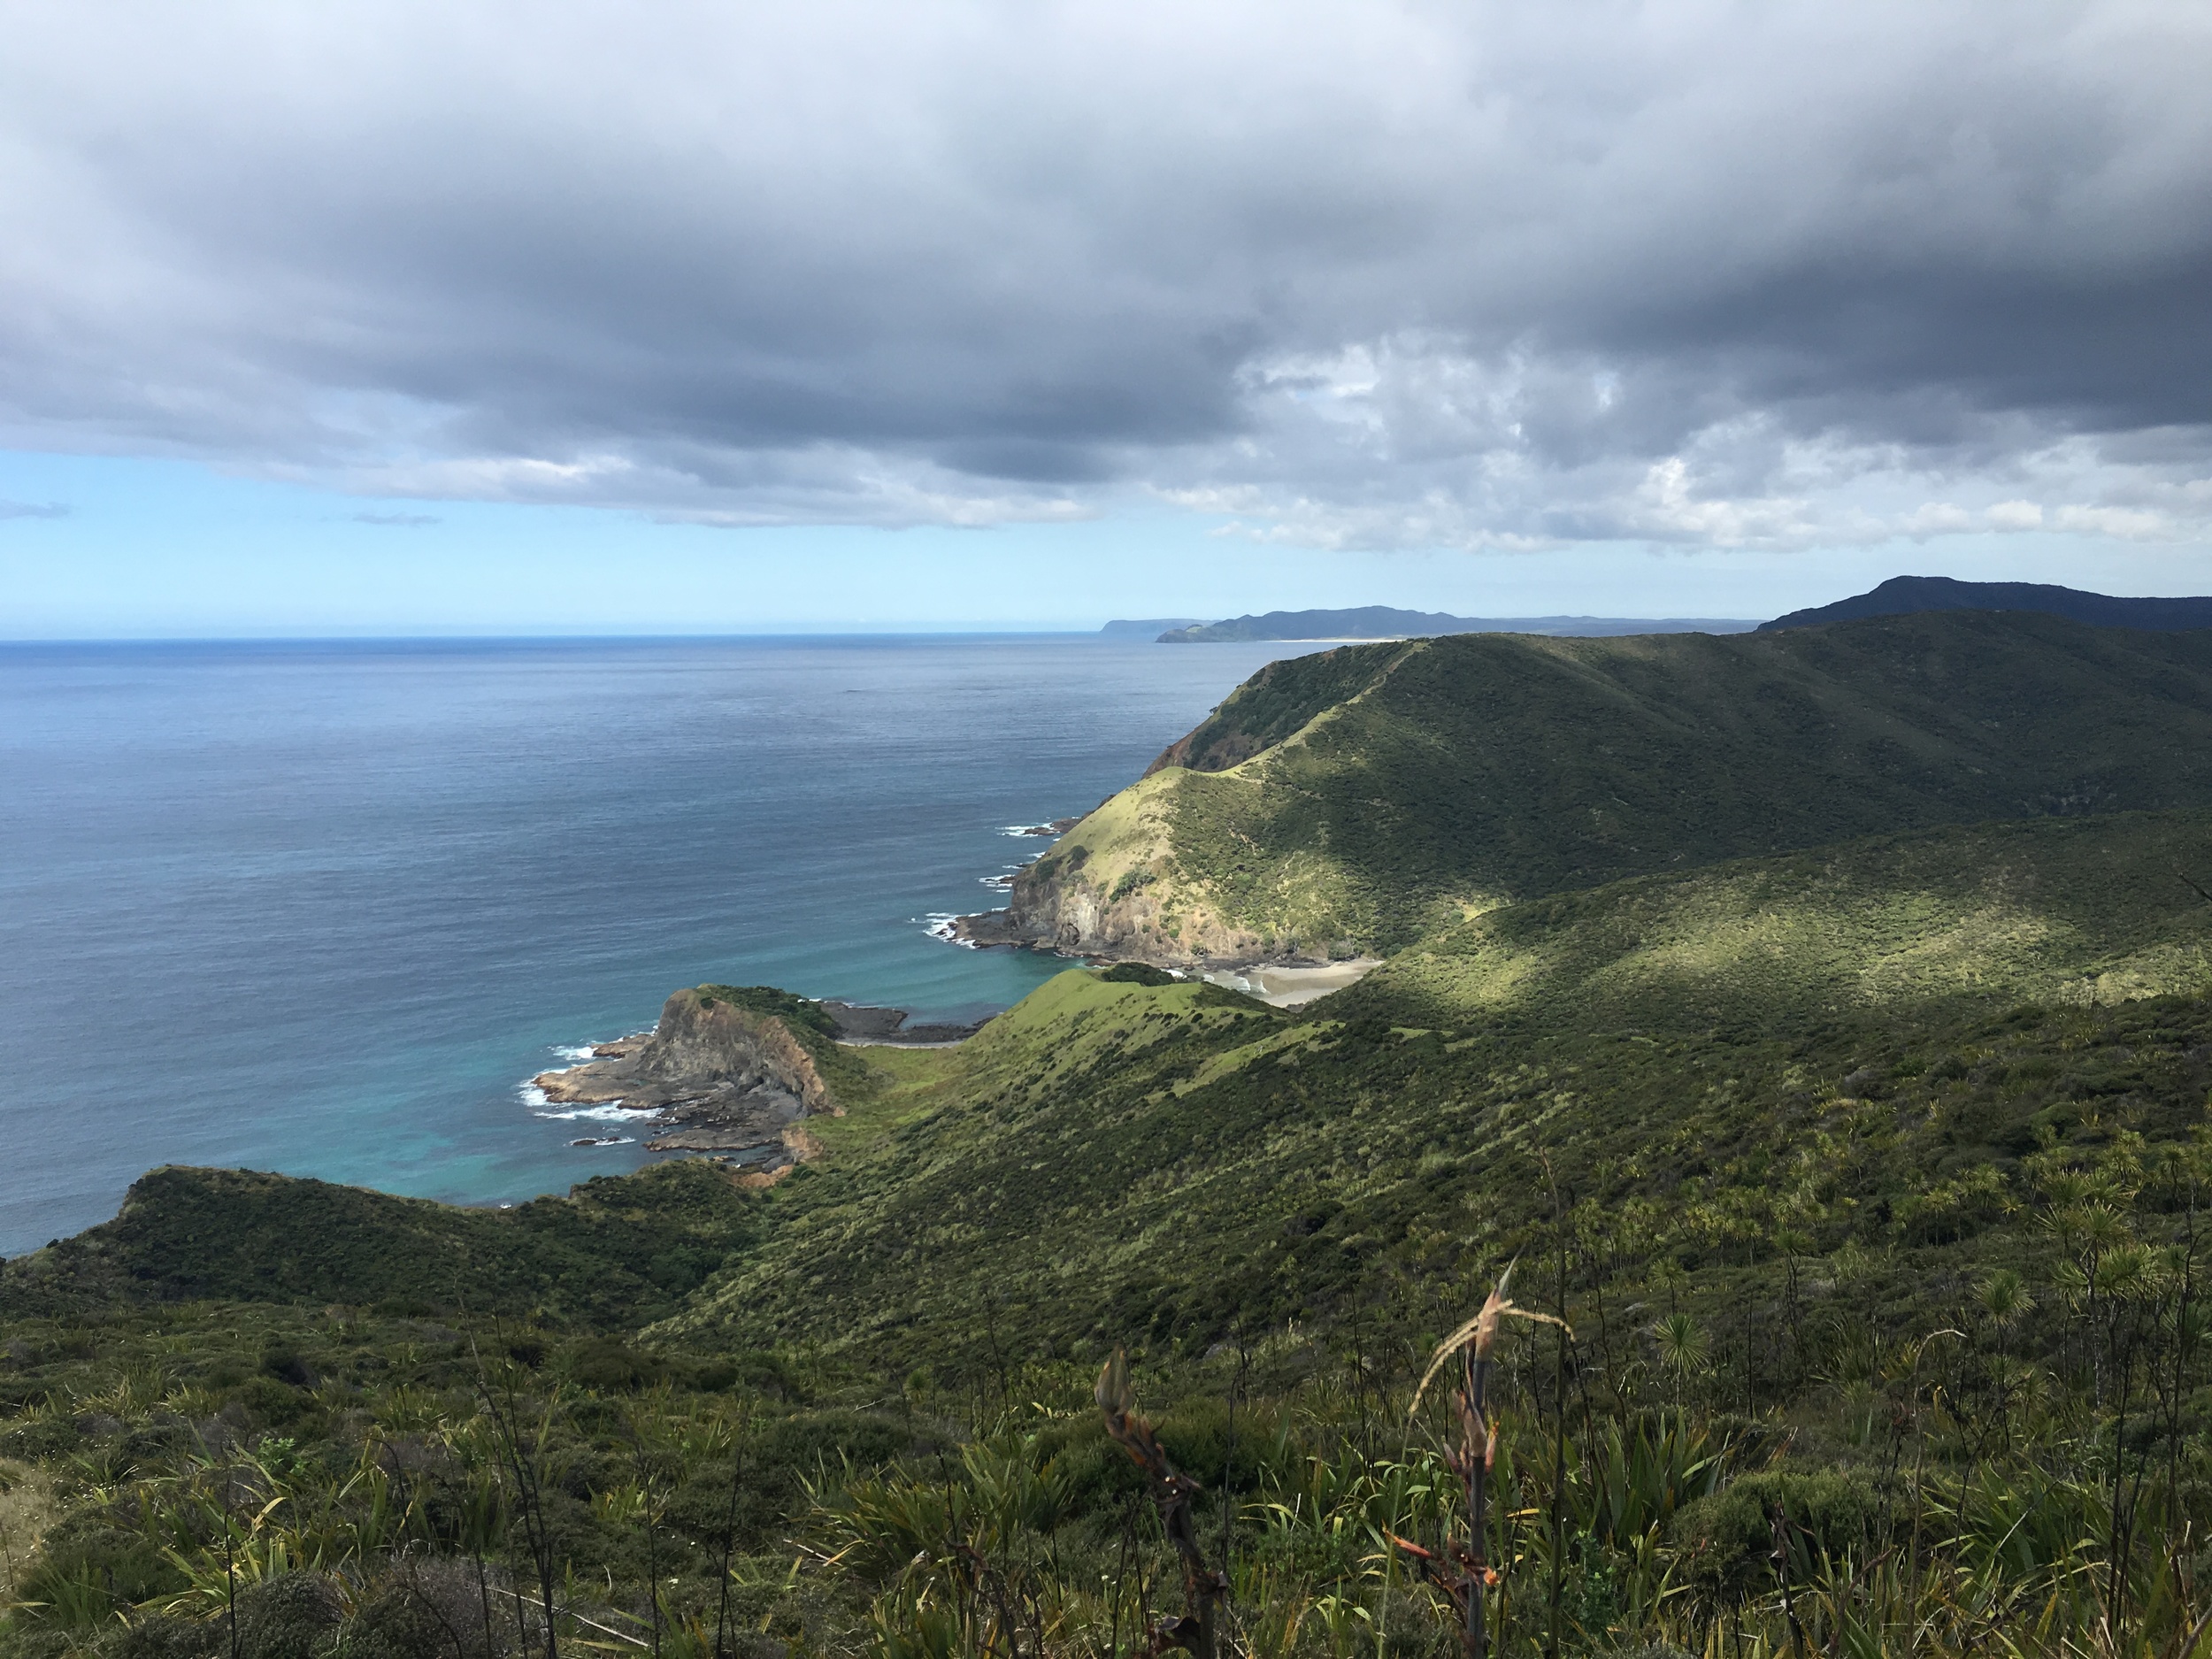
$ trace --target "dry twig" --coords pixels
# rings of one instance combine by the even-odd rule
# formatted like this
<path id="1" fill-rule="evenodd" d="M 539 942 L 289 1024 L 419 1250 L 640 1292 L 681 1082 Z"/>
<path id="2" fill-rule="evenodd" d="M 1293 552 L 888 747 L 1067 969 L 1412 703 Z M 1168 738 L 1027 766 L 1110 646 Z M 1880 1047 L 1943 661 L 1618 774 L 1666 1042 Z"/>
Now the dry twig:
<path id="1" fill-rule="evenodd" d="M 1152 1650 L 1156 1655 L 1170 1648 L 1184 1648 L 1203 1659 L 1214 1659 L 1217 1650 L 1219 1612 L 1228 1589 L 1225 1576 L 1206 1567 L 1195 1537 L 1191 1499 L 1202 1487 L 1199 1482 L 1175 1471 L 1148 1420 L 1136 1413 L 1125 1352 L 1118 1348 L 1102 1369 L 1094 1392 L 1109 1434 L 1148 1475 L 1164 1527 L 1184 1567 L 1187 1612 L 1179 1619 L 1164 1621 L 1153 1633 Z"/>

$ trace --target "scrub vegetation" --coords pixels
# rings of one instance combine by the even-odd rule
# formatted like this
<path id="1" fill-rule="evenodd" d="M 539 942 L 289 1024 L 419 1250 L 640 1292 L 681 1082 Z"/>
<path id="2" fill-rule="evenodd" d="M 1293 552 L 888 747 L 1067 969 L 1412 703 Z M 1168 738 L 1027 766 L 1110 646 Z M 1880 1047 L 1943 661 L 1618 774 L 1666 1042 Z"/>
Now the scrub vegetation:
<path id="1" fill-rule="evenodd" d="M 1099 898 L 1130 871 L 1149 877 L 1151 906 L 1179 917 L 1187 935 L 1260 937 L 1318 952 L 1396 951 L 1472 910 L 1617 879 L 1901 830 L 2000 818 L 2212 805 L 2212 631 L 2157 634 L 2099 629 L 2024 611 L 1900 616 L 1770 634 L 1582 639 L 1494 634 L 1357 646 L 1274 664 L 1229 698 L 1141 784 L 1075 827 L 1056 853 L 1018 878 L 1014 906 L 1077 873 L 1064 861 L 1082 852 Z"/>
<path id="2" fill-rule="evenodd" d="M 0 1655 L 843 1655 L 1115 1659 L 1174 1647 L 1220 1655 L 2200 1655 L 2212 1650 L 2212 1356 L 2205 1284 L 2212 1265 L 2212 811 L 2110 787 L 2134 811 L 2008 809 L 1952 823 L 1958 794 L 1873 824 L 1864 800 L 1824 808 L 1838 833 L 1770 851 L 1718 825 L 1695 857 L 1448 915 L 1351 990 L 1289 1011 L 1141 964 L 1064 972 L 957 1048 L 841 1050 L 775 992 L 707 987 L 819 1042 L 845 1116 L 815 1119 L 826 1152 L 768 1189 L 741 1190 L 710 1164 L 672 1163 L 505 1211 L 469 1211 L 249 1172 L 165 1169 L 139 1182 L 118 1219 L 0 1270 Z M 2098 777 L 2187 780 L 2200 739 L 2145 760 L 2119 725 Z M 1947 684 L 1964 733 L 1997 697 L 1955 661 Z M 2060 622 L 2055 681 L 2116 644 Z M 1290 675 L 1267 730 L 1314 735 Z M 1438 647 L 1363 648 L 1402 675 Z M 1593 741 L 1575 725 L 1545 738 L 1554 759 Z"/>

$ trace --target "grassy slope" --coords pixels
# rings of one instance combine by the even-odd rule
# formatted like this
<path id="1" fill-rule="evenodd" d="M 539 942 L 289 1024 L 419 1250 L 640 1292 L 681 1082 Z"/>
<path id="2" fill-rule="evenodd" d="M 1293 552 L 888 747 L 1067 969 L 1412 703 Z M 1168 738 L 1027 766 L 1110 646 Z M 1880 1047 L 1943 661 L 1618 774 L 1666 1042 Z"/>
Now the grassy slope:
<path id="1" fill-rule="evenodd" d="M 1818 1199 L 1818 1250 L 1856 1239 L 1872 1248 L 1949 1240 L 1970 1188 L 1947 1190 L 1984 1166 L 2008 1183 L 2043 1124 L 2096 1139 L 2118 1125 L 2170 1139 L 2199 1121 L 2212 1071 L 2212 1014 L 2202 999 L 2175 997 L 2105 1010 L 1931 1006 L 1872 1026 L 1836 1025 L 1790 1037 L 1723 1028 L 1658 1041 L 1638 1033 L 1449 1037 L 1253 1018 L 1243 1054 L 1161 1033 L 1142 1058 L 1053 1095 L 1018 1084 L 901 1139 L 901 1166 L 820 1167 L 780 1188 L 777 1233 L 656 1333 L 680 1345 L 823 1344 L 885 1365 L 972 1361 L 991 1330 L 1021 1354 L 1092 1355 L 1112 1344 L 1196 1343 L 1296 1320 L 1341 1326 L 1365 1297 L 1416 1275 L 1441 1289 L 1495 1271 L 1546 1217 L 1545 1155 L 1568 1195 L 1623 1217 L 1647 1209 L 1705 1228 L 1714 1217 L 1770 1216 L 1807 1190 Z"/>
<path id="2" fill-rule="evenodd" d="M 1721 1019 L 1778 1027 L 1961 994 L 2085 1004 L 2197 990 L 2212 982 L 2212 908 L 2177 872 L 2212 887 L 2212 811 L 2180 811 L 2011 821 L 1870 838 L 1789 856 L 1729 862 L 1509 906 L 1478 916 L 1400 955 L 1330 1006 L 1347 1017 L 1381 1012 L 1402 1023 L 1458 1026 L 1502 1018 L 1547 1026 L 1703 1027 Z"/>
<path id="3" fill-rule="evenodd" d="M 1741 856 L 1824 844 L 1866 833 L 2013 816 L 2212 804 L 2212 634 L 2154 634 L 2097 629 L 2029 614 L 1957 613 L 1894 618 L 1774 634 L 1586 640 L 1489 635 L 1348 649 L 1283 665 L 1244 687 L 1177 749 L 1199 766 L 1236 759 L 1225 772 L 1172 767 L 1143 781 L 1143 810 L 1109 810 L 1079 827 L 1022 880 L 1031 888 L 1080 872 L 1102 898 L 1134 871 L 1151 875 L 1153 902 L 1194 939 L 1208 932 L 1397 949 L 1472 908 Z"/>
<path id="4" fill-rule="evenodd" d="M 926 1413 L 935 1373 L 982 1406 L 1047 1397 L 1035 1452 L 1080 1500 L 1047 1551 L 1041 1532 L 1018 1547 L 1101 1583 L 1114 1571 L 1130 1472 L 1101 1439 L 1081 1376 L 1114 1341 L 1137 1350 L 1148 1391 L 1180 1371 L 1190 1419 L 1175 1455 L 1209 1475 L 1242 1433 L 1262 1442 L 1302 1398 L 1317 1437 L 1267 1454 L 1292 1470 L 1366 1440 L 1369 1398 L 1421 1353 L 1509 1259 L 1548 1249 L 1553 1176 L 1569 1210 L 1591 1393 L 1624 1386 L 1625 1421 L 1669 1393 L 1641 1357 L 1658 1294 L 1697 1317 L 1717 1363 L 1690 1382 L 1694 1409 L 1733 1403 L 1756 1345 L 1766 1419 L 1753 1438 L 1831 1482 L 1897 1465 L 1893 1383 L 1932 1329 L 1976 1330 L 1970 1294 L 1993 1268 L 2020 1269 L 2055 1310 L 2069 1266 L 2052 1177 L 2030 1155 L 2140 1166 L 2202 1127 L 2212 1075 L 2212 1002 L 2190 994 L 2089 1007 L 2070 989 L 2094 972 L 2131 992 L 2199 985 L 2197 944 L 2212 909 L 2173 874 L 2202 875 L 2212 814 L 2172 813 L 1948 829 L 1627 882 L 1486 916 L 1325 1005 L 1285 1015 L 1213 987 L 1062 974 L 959 1051 L 851 1050 L 870 1070 L 848 1117 L 822 1123 L 832 1156 L 765 1194 L 740 1194 L 704 1165 L 672 1165 L 508 1212 L 462 1211 L 270 1176 L 159 1171 L 115 1224 L 7 1269 L 0 1302 L 0 1454 L 80 1479 L 24 1583 L 35 1601 L 75 1574 L 99 1591 L 72 1645 L 27 1615 L 0 1627 L 10 1659 L 110 1653 L 116 1599 L 142 1602 L 182 1582 L 144 1542 L 147 1502 L 215 1478 L 194 1460 L 195 1422 L 254 1433 L 266 1455 L 345 1478 L 378 1443 L 468 1421 L 478 1348 L 457 1332 L 321 1303 L 407 1302 L 465 1258 L 469 1310 L 538 1313 L 486 1336 L 570 1391 L 554 1433 L 551 1518 L 570 1580 L 634 1613 L 647 1578 L 703 1618 L 721 1604 L 720 1532 L 739 1488 L 738 1548 L 783 1553 L 740 1564 L 741 1617 L 821 1652 L 872 1652 L 865 1575 L 791 1574 L 786 1540 L 809 1529 L 807 1485 L 904 1453 L 927 1497 L 987 1464 L 953 1460 Z M 1228 1420 L 1196 1357 L 1233 1332 L 1261 1338 L 1263 1373 Z M 649 1539 L 635 1523 L 638 1423 L 665 1446 L 664 1504 Z M 2098 1331 L 2077 1319 L 2055 1340 L 1998 1331 L 1998 1353 L 2088 1354 Z M 672 1245 L 726 1264 L 687 1300 L 653 1271 Z M 2091 1454 L 2039 1417 L 2033 1455 L 2098 1479 Z M 1359 1350 L 1349 1390 L 1301 1386 L 1333 1340 Z M 756 1425 L 741 1468 L 721 1453 L 741 1377 Z M 388 1542 L 359 1569 L 365 1609 L 396 1598 Z M 1705 1559 L 1702 1532 L 1652 1533 L 1667 1572 Z M 1760 1591 L 1766 1511 L 1754 1506 L 1745 1555 Z M 2155 1191 L 2136 1208 L 2146 1228 L 2185 1225 Z M 662 1314 L 634 1347 L 588 1334 Z M 807 1409 L 820 1384 L 839 1377 L 851 1410 Z M 1328 1587 L 1327 1561 L 1298 1558 L 1287 1583 Z M 460 1434 L 431 1466 L 477 1470 Z M 1593 1632 L 1617 1610 L 1592 1589 Z"/>
<path id="5" fill-rule="evenodd" d="M 936 1098 L 863 1154 L 807 1171 L 776 1191 L 772 1233 L 663 1332 L 746 1344 L 796 1337 L 873 1352 L 956 1352 L 988 1324 L 1061 1350 L 1342 1313 L 1354 1284 L 1394 1270 L 1446 1269 L 1501 1248 L 1542 1212 L 1540 1147 L 1572 1192 L 1614 1205 L 1683 1194 L 1770 1207 L 1816 1166 L 1844 1179 L 1873 1244 L 1892 1243 L 1960 1169 L 2016 1167 L 2039 1116 L 2109 1094 L 2160 1134 L 2177 1133 L 2200 1113 L 2212 1017 L 2199 996 L 2211 908 L 2172 876 L 2172 863 L 2212 854 L 2212 815 L 2006 824 L 1869 841 L 1819 856 L 1785 856 L 1513 908 L 1294 1017 L 1192 984 L 1158 990 L 1064 974 L 988 1029 Z M 1864 1108 L 1865 1074 L 1905 1079 L 1909 1103 Z M 2104 991 L 2140 998 L 2116 1017 L 2081 993 L 2100 974 Z M 1832 1245 L 1861 1225 L 1855 1209 L 1832 1217 Z M 2015 1004 L 2039 997 L 2043 1010 L 2008 1024 Z"/>
<path id="6" fill-rule="evenodd" d="M 249 1171 L 164 1167 L 135 1182 L 116 1219 L 0 1268 L 0 1311 L 13 1317 L 59 1314 L 106 1302 L 194 1300 L 402 1305 L 426 1312 L 541 1313 L 545 1318 L 617 1329 L 664 1315 L 758 1230 L 761 1205 L 710 1164 L 682 1162 L 581 1184 L 567 1198 L 547 1197 L 505 1210 L 458 1208 L 306 1179 Z"/>
<path id="7" fill-rule="evenodd" d="M 1402 643 L 1387 643 L 1291 657 L 1267 664 L 1236 688 L 1208 718 L 1156 760 L 1147 774 L 1171 765 L 1201 772 L 1222 772 L 1294 735 L 1319 715 L 1364 693 L 1394 665 L 1420 648 Z"/>

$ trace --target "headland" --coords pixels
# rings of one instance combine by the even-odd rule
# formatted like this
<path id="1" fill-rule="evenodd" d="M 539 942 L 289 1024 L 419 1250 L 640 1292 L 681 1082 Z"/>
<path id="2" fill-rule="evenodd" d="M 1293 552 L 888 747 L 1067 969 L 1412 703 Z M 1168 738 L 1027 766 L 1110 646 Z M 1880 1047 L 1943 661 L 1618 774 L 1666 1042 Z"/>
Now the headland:
<path id="1" fill-rule="evenodd" d="M 708 985 L 673 993 L 651 1031 L 595 1045 L 584 1064 L 540 1073 L 530 1081 L 549 1104 L 603 1108 L 650 1133 L 647 1151 L 710 1154 L 770 1181 L 819 1150 L 819 1141 L 805 1127 L 808 1118 L 844 1114 L 829 1075 L 838 1071 L 832 1050 L 850 1046 L 943 1047 L 966 1040 L 983 1024 L 910 1023 L 907 1010 L 802 998 L 773 989 Z M 595 1136 L 575 1144 L 604 1144 Z"/>

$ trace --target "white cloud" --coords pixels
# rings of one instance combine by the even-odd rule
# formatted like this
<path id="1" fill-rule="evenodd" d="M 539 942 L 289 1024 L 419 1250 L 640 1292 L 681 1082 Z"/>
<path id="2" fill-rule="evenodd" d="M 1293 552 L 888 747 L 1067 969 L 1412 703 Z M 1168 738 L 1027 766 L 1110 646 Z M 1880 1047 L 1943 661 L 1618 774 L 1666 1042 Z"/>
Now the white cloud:
<path id="1" fill-rule="evenodd" d="M 830 0 L 803 8 L 343 0 L 103 7 L 23 0 L 0 63 L 0 441 L 34 447 L 185 456 L 373 493 L 615 505 L 697 522 L 987 523 L 1080 516 L 1129 487 L 1237 518 L 1242 534 L 1320 545 L 1532 548 L 1595 538 L 1750 548 L 2042 528 L 2139 539 L 2202 539 L 2212 523 L 2212 12 L 2129 0 L 1550 5 L 1421 0 L 956 0 L 924 9 Z"/>

